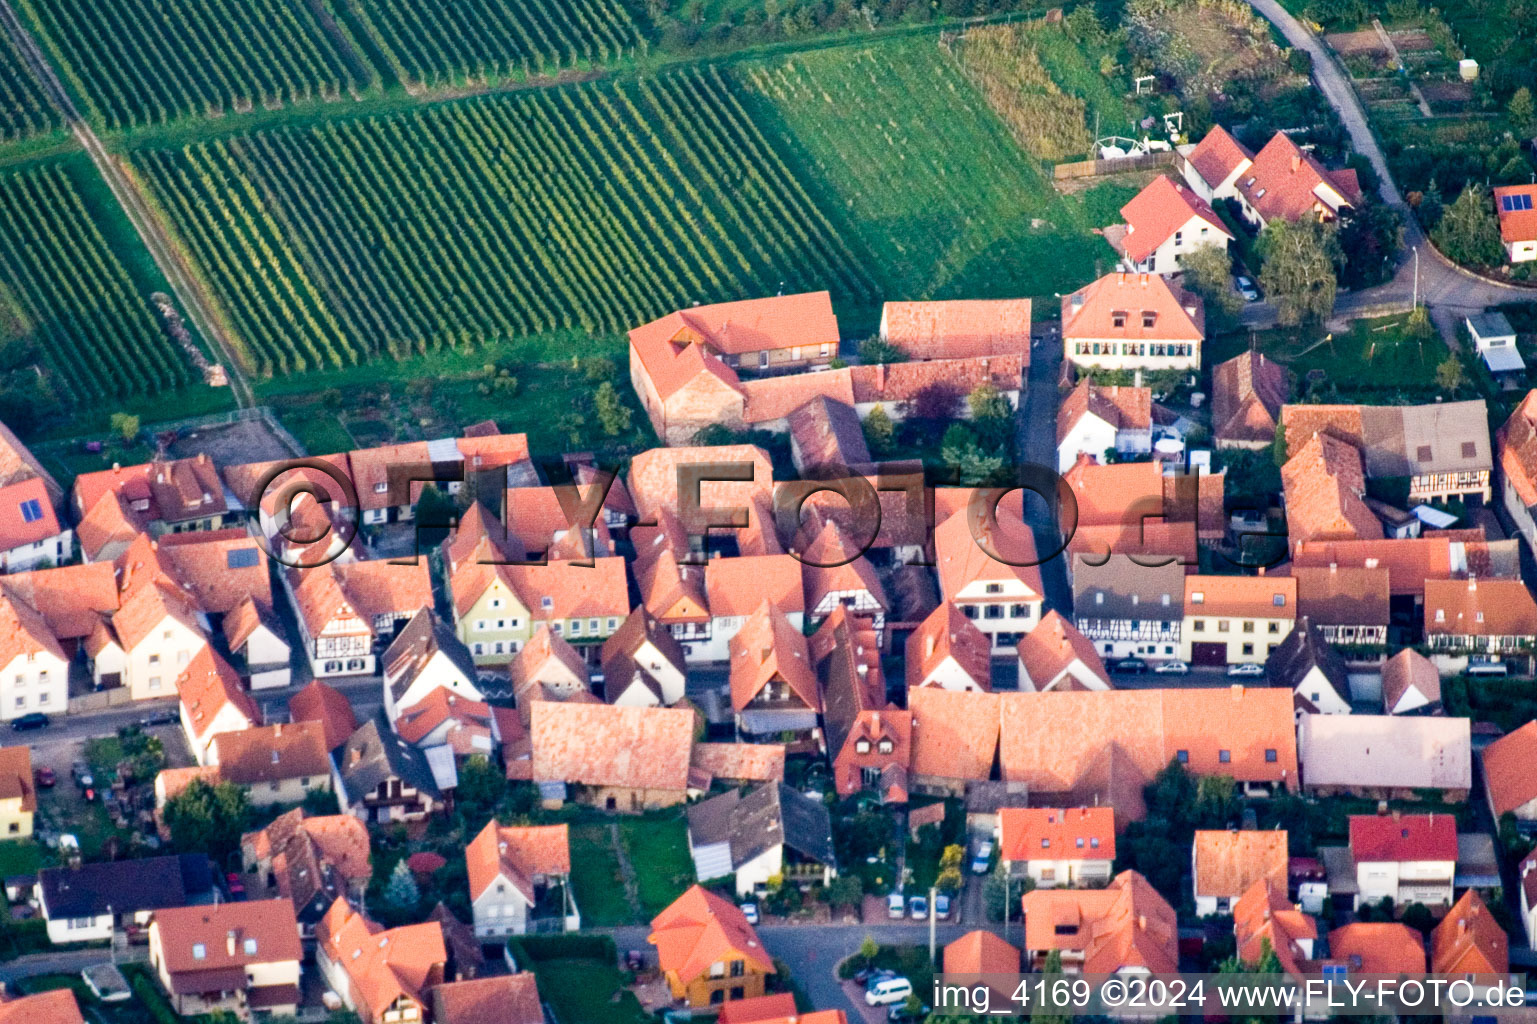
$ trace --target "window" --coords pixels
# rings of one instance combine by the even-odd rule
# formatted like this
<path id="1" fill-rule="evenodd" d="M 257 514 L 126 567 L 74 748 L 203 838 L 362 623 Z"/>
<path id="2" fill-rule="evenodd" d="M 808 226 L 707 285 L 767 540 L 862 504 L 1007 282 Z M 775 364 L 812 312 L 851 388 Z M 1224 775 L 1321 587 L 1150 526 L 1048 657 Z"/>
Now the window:
<path id="1" fill-rule="evenodd" d="M 206 959 L 207 953 L 206 945 L 202 943 L 194 943 L 192 950 L 192 955 L 195 960 L 201 960 Z"/>
<path id="2" fill-rule="evenodd" d="M 1476 444 L 1473 442 L 1463 442 L 1461 445 L 1461 453 L 1463 458 L 1470 459 L 1476 457 Z"/>
<path id="3" fill-rule="evenodd" d="M 1183 231 L 1176 231 L 1174 237 L 1174 244 L 1177 246 L 1182 244 L 1183 238 Z"/>
<path id="4" fill-rule="evenodd" d="M 988 594 L 998 594 L 1002 592 L 1002 585 L 999 583 L 988 583 L 985 587 L 985 592 Z"/>
<path id="5" fill-rule="evenodd" d="M 998 605 L 988 605 L 984 607 L 984 619 L 994 620 L 1003 618 L 1003 608 Z"/>
<path id="6" fill-rule="evenodd" d="M 745 962 L 739 958 L 730 962 L 730 977 L 742 977 L 745 973 Z"/>
<path id="7" fill-rule="evenodd" d="M 1254 653 L 1254 643 L 1244 643 L 1242 646 L 1242 653 L 1246 656 L 1252 656 Z"/>
<path id="8" fill-rule="evenodd" d="M 1081 849 L 1085 847 L 1085 840 L 1081 837 L 1077 837 L 1075 844 L 1076 848 Z"/>
<path id="9" fill-rule="evenodd" d="M 583 630 L 583 624 L 581 620 L 573 620 L 571 624 L 571 633 L 573 636 L 582 634 Z"/>
<path id="10" fill-rule="evenodd" d="M 541 597 L 541 608 L 544 610 L 549 610 L 553 608 L 553 598 L 547 595 Z"/>
<path id="11" fill-rule="evenodd" d="M 1225 764 L 1231 762 L 1231 755 L 1230 750 L 1224 749 L 1219 751 L 1219 762 Z"/>
<path id="12" fill-rule="evenodd" d="M 1098 837 L 1091 837 L 1090 842 L 1090 847 L 1093 849 L 1098 849 L 1100 845 L 1100 841 Z"/>
<path id="13" fill-rule="evenodd" d="M 375 494 L 383 494 L 387 493 L 388 485 L 386 481 L 382 481 L 375 483 L 373 489 Z"/>
<path id="14" fill-rule="evenodd" d="M 1049 837 L 1043 837 L 1041 840 L 1041 849 L 1050 849 L 1050 841 Z"/>
<path id="15" fill-rule="evenodd" d="M 1218 620 L 1217 625 L 1217 632 L 1222 633 L 1230 632 L 1230 620 Z"/>
<path id="16" fill-rule="evenodd" d="M 1101 591 L 1095 593 L 1095 601 L 1096 605 L 1102 605 L 1104 602 L 1104 593 Z"/>
<path id="17" fill-rule="evenodd" d="M 596 634 L 599 632 L 599 620 L 594 618 L 589 620 L 588 625 L 588 629 L 589 633 Z"/>
<path id="18" fill-rule="evenodd" d="M 1205 632 L 1205 620 L 1198 619 L 1193 621 L 1192 626 L 1192 632 Z"/>
<path id="19" fill-rule="evenodd" d="M 1255 632 L 1255 625 L 1253 621 L 1244 621 L 1242 625 L 1242 632 L 1247 633 L 1251 633 Z"/>
<path id="20" fill-rule="evenodd" d="M 160 655 L 156 654 L 150 654 L 148 660 L 148 665 L 158 665 L 160 662 Z"/>
<path id="21" fill-rule="evenodd" d="M 148 685 L 149 690 L 154 691 L 159 691 L 162 686 L 162 678 L 158 676 L 154 676 L 149 678 Z"/>
<path id="22" fill-rule="evenodd" d="M 889 739 L 882 739 L 878 745 L 878 751 L 882 754 L 891 754 L 894 749 L 894 743 Z"/>
<path id="23" fill-rule="evenodd" d="M 868 740 L 863 739 L 856 741 L 856 753 L 861 754 L 868 754 L 871 748 Z"/>
<path id="24" fill-rule="evenodd" d="M 226 552 L 227 569 L 234 569 L 255 568 L 259 563 L 259 552 L 256 547 L 233 549 Z"/>
<path id="25" fill-rule="evenodd" d="M 1274 748 L 1267 748 L 1265 751 L 1265 763 L 1276 763 L 1278 759 L 1277 750 Z"/>
<path id="26" fill-rule="evenodd" d="M 39 501 L 35 499 L 30 499 L 20 503 L 20 510 L 24 523 L 31 523 L 36 522 L 43 518 L 43 512 Z"/>
<path id="27" fill-rule="evenodd" d="M 501 609 L 503 602 L 502 598 L 498 597 L 491 600 L 490 605 L 492 609 Z"/>
<path id="28" fill-rule="evenodd" d="M 18 708 L 24 708 L 26 705 L 26 700 L 25 696 L 18 696 L 15 700 L 15 706 Z"/>
<path id="29" fill-rule="evenodd" d="M 1009 617 L 1014 618 L 1029 617 L 1030 611 L 1028 606 L 1024 604 L 1011 604 L 1009 608 Z"/>
<path id="30" fill-rule="evenodd" d="M 1112 326 L 1116 328 L 1125 328 L 1127 315 L 1124 311 L 1114 311 L 1112 314 Z"/>
<path id="31" fill-rule="evenodd" d="M 1188 763 L 1189 757 L 1188 750 L 1177 750 L 1176 757 L 1179 763 L 1184 764 Z"/>
<path id="32" fill-rule="evenodd" d="M 1148 329 L 1155 328 L 1157 316 L 1156 312 L 1152 311 L 1144 311 L 1142 314 L 1142 324 L 1143 328 Z"/>
<path id="33" fill-rule="evenodd" d="M 1268 625 L 1268 632 L 1272 634 L 1278 634 L 1280 631 L 1279 623 L 1275 622 L 1270 622 Z"/>
<path id="34" fill-rule="evenodd" d="M 1272 602 L 1275 607 L 1286 607 L 1286 596 L 1282 593 L 1277 593 L 1273 595 L 1273 600 Z"/>
<path id="35" fill-rule="evenodd" d="M 607 621 L 607 630 L 611 632 L 615 631 L 617 627 L 617 618 L 611 616 Z"/>
<path id="36" fill-rule="evenodd" d="M 1200 591 L 1191 593 L 1191 603 L 1197 605 L 1204 604 L 1204 592 L 1198 592 Z"/>

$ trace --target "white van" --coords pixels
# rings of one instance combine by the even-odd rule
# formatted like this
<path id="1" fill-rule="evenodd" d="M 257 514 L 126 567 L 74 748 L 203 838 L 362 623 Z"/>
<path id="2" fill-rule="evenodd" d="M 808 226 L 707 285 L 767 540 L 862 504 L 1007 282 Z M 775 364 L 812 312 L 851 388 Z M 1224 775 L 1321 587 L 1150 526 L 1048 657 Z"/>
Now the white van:
<path id="1" fill-rule="evenodd" d="M 868 1005 L 874 1006 L 894 1004 L 905 1001 L 913 990 L 912 983 L 905 977 L 896 977 L 883 980 L 868 990 L 865 994 L 865 1000 Z"/>

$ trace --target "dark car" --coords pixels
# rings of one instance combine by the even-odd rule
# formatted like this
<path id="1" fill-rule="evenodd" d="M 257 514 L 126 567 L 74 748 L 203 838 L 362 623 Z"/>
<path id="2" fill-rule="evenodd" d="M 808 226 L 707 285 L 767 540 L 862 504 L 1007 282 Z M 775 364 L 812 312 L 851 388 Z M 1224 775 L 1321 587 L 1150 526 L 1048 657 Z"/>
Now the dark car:
<path id="1" fill-rule="evenodd" d="M 150 712 L 140 720 L 140 725 L 146 727 L 175 724 L 179 722 L 179 716 L 177 710 L 170 708 Z"/>
<path id="2" fill-rule="evenodd" d="M 1121 673 L 1136 674 L 1146 673 L 1149 668 L 1148 663 L 1139 658 L 1130 657 L 1122 659 L 1115 664 L 1114 670 Z"/>
<path id="3" fill-rule="evenodd" d="M 29 731 L 47 727 L 50 723 L 50 719 L 46 714 L 39 712 L 33 712 L 12 720 L 11 727 L 14 731 Z"/>
<path id="4" fill-rule="evenodd" d="M 48 767 L 41 767 L 35 770 L 36 785 L 40 788 L 51 788 L 56 785 L 56 775 L 53 769 Z"/>

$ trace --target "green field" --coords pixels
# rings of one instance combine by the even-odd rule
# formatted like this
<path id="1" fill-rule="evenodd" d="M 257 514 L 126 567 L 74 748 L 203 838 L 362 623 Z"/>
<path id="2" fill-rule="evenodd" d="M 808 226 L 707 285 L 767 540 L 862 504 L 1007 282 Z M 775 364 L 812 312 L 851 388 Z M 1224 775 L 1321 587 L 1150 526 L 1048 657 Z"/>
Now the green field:
<path id="1" fill-rule="evenodd" d="M 27 66 L 9 36 L 0 31 L 0 142 L 23 139 L 53 130 L 62 124 L 62 118 L 47 97 L 35 76 Z"/>
<path id="2" fill-rule="evenodd" d="M 633 915 L 626 897 L 622 874 L 607 823 L 574 824 L 570 830 L 572 887 L 585 928 L 619 926 L 633 923 Z"/>
<path id="3" fill-rule="evenodd" d="M 831 48 L 739 66 L 736 72 L 758 101 L 755 109 L 819 181 L 820 191 L 870 252 L 886 299 L 1043 296 L 1077 287 L 1111 265 L 1114 253 L 1094 235 L 1080 205 L 1062 199 L 933 37 L 913 37 L 874 45 Z"/>
<path id="4" fill-rule="evenodd" d="M 1317 394 L 1314 401 L 1365 401 L 1377 404 L 1434 400 L 1438 391 L 1435 381 L 1436 367 L 1450 355 L 1446 344 L 1436 335 L 1422 341 L 1412 338 L 1404 331 L 1405 315 L 1353 321 L 1347 332 L 1325 338 L 1283 329 L 1253 332 L 1252 339 L 1267 356 L 1290 367 L 1298 378 L 1299 400 L 1309 387 L 1309 374 L 1317 370 L 1323 379 L 1311 385 Z M 1210 367 L 1248 350 L 1252 335 L 1243 332 L 1211 338 L 1207 345 L 1206 362 Z"/>
<path id="5" fill-rule="evenodd" d="M 860 261 L 742 111 L 725 78 L 709 69 L 629 82 L 525 91 L 503 97 L 437 105 L 418 112 L 190 146 L 180 152 L 138 151 L 135 161 L 243 343 L 247 365 L 262 375 L 344 366 L 381 353 L 394 357 L 567 331 L 613 335 L 674 308 L 786 290 L 829 288 L 838 301 L 870 304 L 876 291 Z"/>
<path id="6" fill-rule="evenodd" d="M 336 99 L 366 86 L 370 73 L 339 32 L 303 0 L 31 0 L 20 0 L 19 10 L 62 69 L 65 81 L 101 123 L 112 127 L 161 122 L 186 115 L 213 116 L 319 98 Z"/>
<path id="7" fill-rule="evenodd" d="M 689 852 L 686 823 L 682 813 L 662 812 L 636 819 L 626 819 L 620 823 L 621 834 L 628 859 L 635 869 L 638 895 L 645 919 L 649 920 L 668 906 L 695 881 L 693 863 Z"/>

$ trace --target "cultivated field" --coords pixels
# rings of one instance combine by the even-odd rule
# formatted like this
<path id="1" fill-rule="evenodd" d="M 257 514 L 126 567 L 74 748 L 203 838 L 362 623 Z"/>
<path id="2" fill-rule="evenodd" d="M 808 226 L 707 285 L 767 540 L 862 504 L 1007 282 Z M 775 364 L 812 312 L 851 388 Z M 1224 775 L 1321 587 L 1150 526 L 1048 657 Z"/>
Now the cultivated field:
<path id="1" fill-rule="evenodd" d="M 1094 277 L 1097 257 L 1108 265 L 1111 250 L 1091 234 L 1080 207 L 1058 198 L 1035 161 L 1016 144 L 1010 132 L 960 70 L 954 59 L 929 36 L 860 47 L 833 48 L 743 65 L 737 72 L 758 100 L 757 115 L 778 126 L 787 143 L 820 182 L 822 195 L 847 219 L 873 257 L 886 299 L 1052 295 Z"/>
<path id="2" fill-rule="evenodd" d="M 35 77 L 20 56 L 10 38 L 0 31 L 0 142 L 22 139 L 57 128 L 62 125 L 62 118 L 46 97 Z"/>
<path id="3" fill-rule="evenodd" d="M 334 98 L 366 86 L 369 73 L 333 25 L 324 24 L 304 0 L 18 0 L 18 9 L 58 59 L 66 83 L 109 128 L 159 123 L 185 115 L 216 115 L 315 99 Z"/>
<path id="4" fill-rule="evenodd" d="M 612 335 L 676 307 L 783 291 L 828 287 L 839 301 L 869 305 L 878 294 L 867 271 L 742 109 L 724 77 L 708 69 L 636 81 L 526 91 L 503 97 L 439 105 L 409 114 L 274 132 L 136 156 L 136 165 L 215 293 L 254 371 L 278 374 L 353 363 L 381 352 L 397 356 L 575 329 Z M 551 358 L 570 355 L 567 342 Z"/>
<path id="5" fill-rule="evenodd" d="M 633 52 L 642 41 L 639 31 L 620 0 L 327 0 L 358 18 L 402 82 L 430 87 L 454 82 L 527 77 L 571 66 L 605 64 Z"/>
<path id="6" fill-rule="evenodd" d="M 88 404 L 94 400 L 168 390 L 190 382 L 192 368 L 157 324 L 146 295 L 137 294 L 126 270 L 111 251 L 68 177 L 57 167 L 0 177 L 0 341 L 4 347 L 31 342 L 48 371 L 52 388 L 64 402 Z"/>

